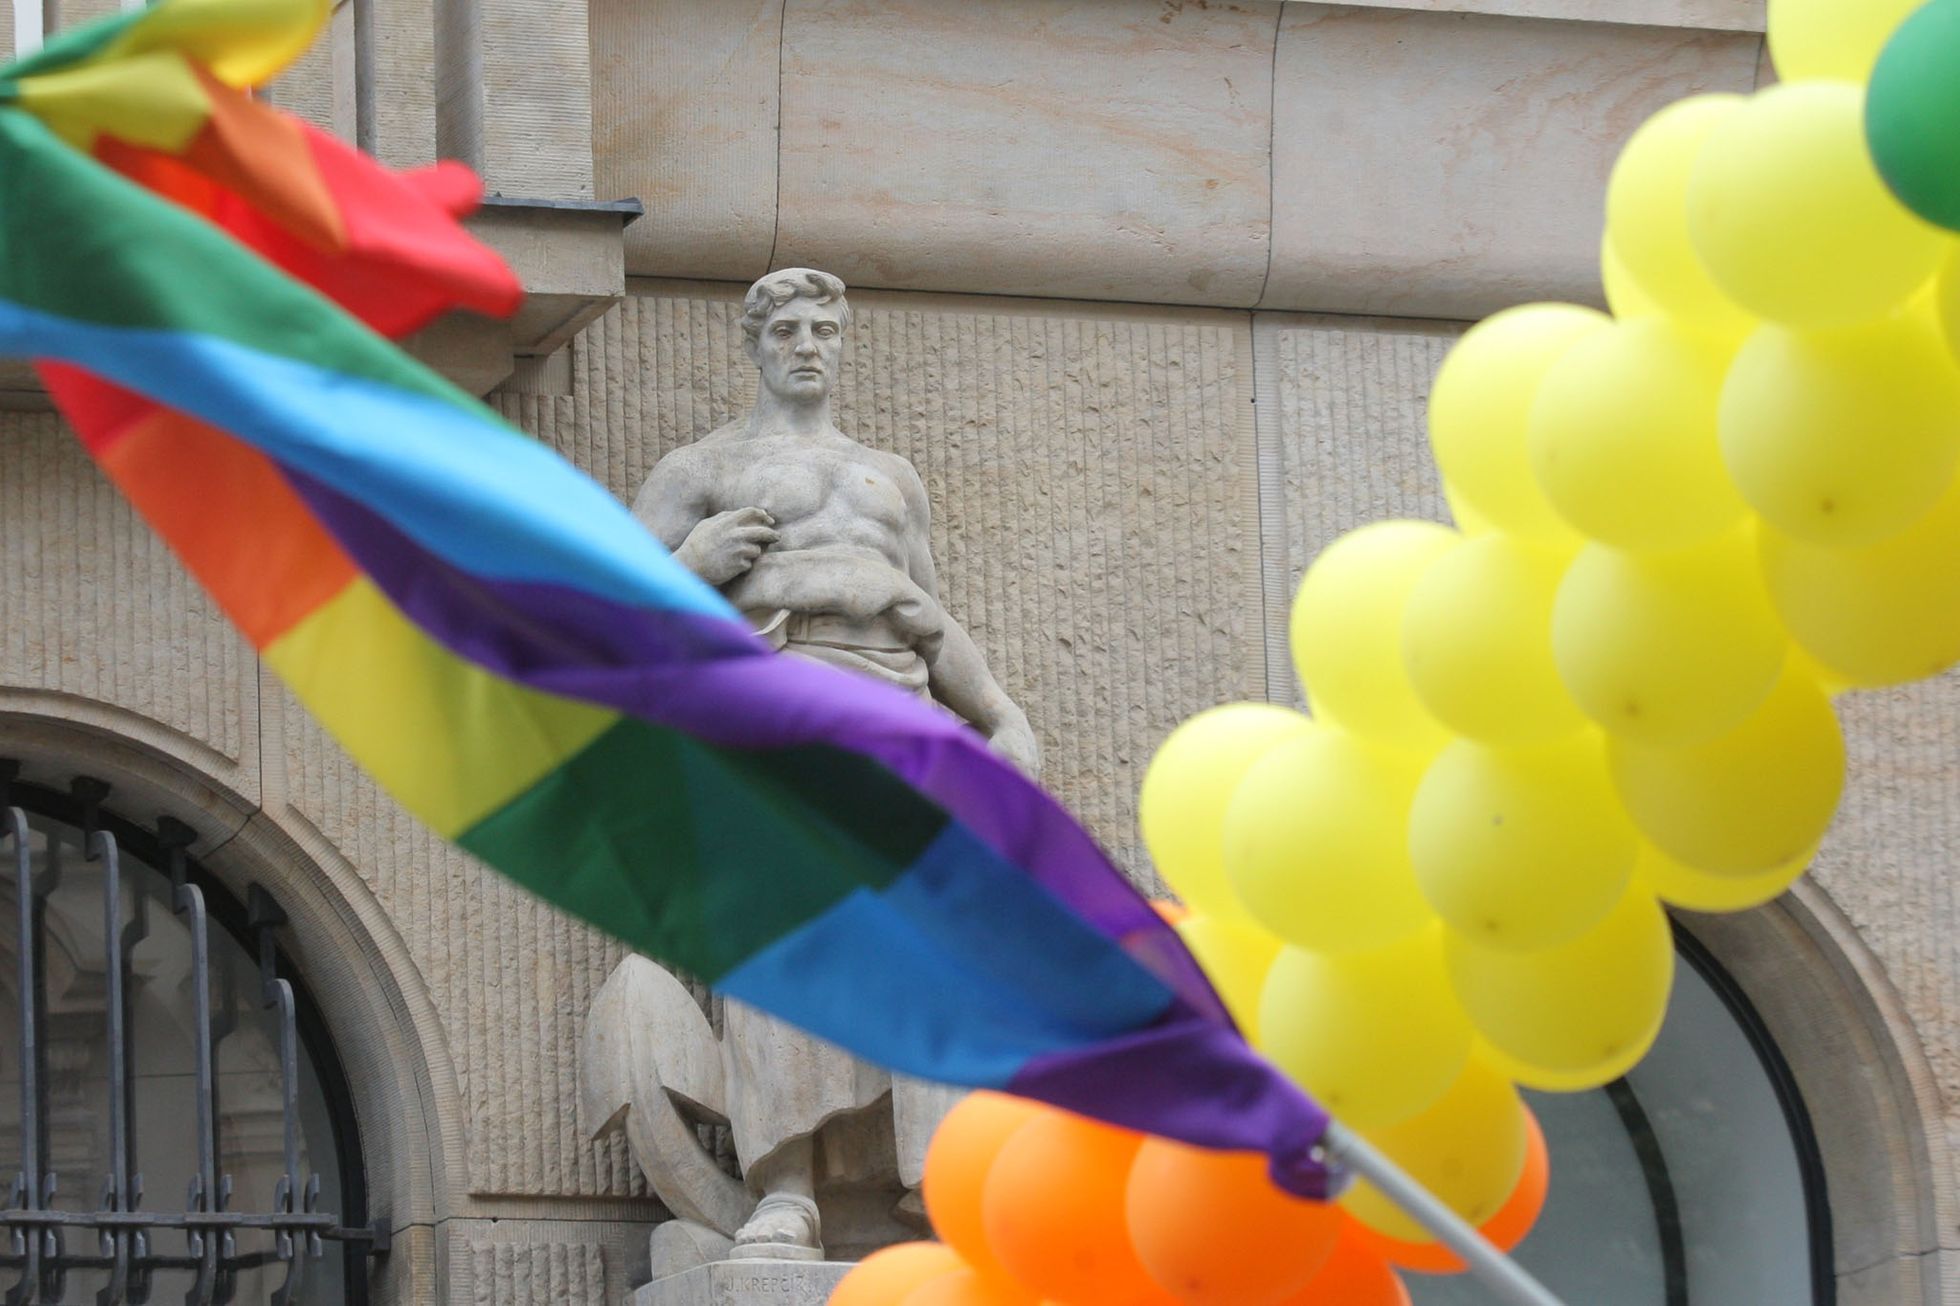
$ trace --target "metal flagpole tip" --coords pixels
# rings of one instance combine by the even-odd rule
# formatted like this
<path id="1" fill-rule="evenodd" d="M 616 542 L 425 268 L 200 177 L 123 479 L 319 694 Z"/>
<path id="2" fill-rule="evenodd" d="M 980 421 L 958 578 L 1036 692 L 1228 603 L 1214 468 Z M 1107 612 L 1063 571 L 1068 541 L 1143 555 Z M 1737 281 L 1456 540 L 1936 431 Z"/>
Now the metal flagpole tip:
<path id="1" fill-rule="evenodd" d="M 1332 1167 L 1345 1167 L 1366 1180 L 1465 1261 L 1473 1275 L 1505 1306 L 1565 1306 L 1562 1302 L 1519 1265 L 1355 1131 L 1332 1120 L 1319 1147 Z"/>

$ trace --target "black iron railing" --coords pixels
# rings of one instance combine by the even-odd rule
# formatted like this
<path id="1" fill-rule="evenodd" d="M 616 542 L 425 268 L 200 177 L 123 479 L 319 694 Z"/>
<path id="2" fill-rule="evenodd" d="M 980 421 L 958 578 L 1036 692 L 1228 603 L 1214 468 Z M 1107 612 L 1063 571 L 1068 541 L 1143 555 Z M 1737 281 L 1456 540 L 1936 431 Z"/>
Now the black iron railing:
<path id="1" fill-rule="evenodd" d="M 183 1300 L 190 1306 L 220 1306 L 235 1300 L 242 1271 L 283 1266 L 283 1275 L 267 1300 L 275 1306 L 290 1306 L 330 1241 L 343 1246 L 351 1298 L 365 1300 L 365 1259 L 389 1250 L 385 1223 L 349 1228 L 336 1213 L 319 1210 L 320 1175 L 303 1173 L 299 1113 L 300 1015 L 293 984 L 280 974 L 276 933 L 288 920 L 270 894 L 253 885 L 242 924 L 257 953 L 257 999 L 276 1025 L 281 1131 L 278 1178 L 259 1209 L 234 1209 L 233 1183 L 220 1158 L 218 1049 L 237 1027 L 238 993 L 229 967 L 212 968 L 209 912 L 204 891 L 190 875 L 187 851 L 195 836 L 189 827 L 165 817 L 149 839 L 169 880 L 168 903 L 188 932 L 190 949 L 192 1119 L 186 1122 L 195 1161 L 180 1210 L 146 1209 L 139 1149 L 131 999 L 132 953 L 149 932 L 148 894 L 124 894 L 121 848 L 100 817 L 108 785 L 81 778 L 70 785 L 70 808 L 79 815 L 84 858 L 101 872 L 106 1076 L 107 1173 L 73 1178 L 100 1186 L 94 1210 L 56 1209 L 63 1181 L 52 1161 L 47 967 L 49 902 L 64 876 L 63 843 L 50 836 L 41 868 L 34 867 L 28 817 L 18 805 L 0 809 L 0 869 L 10 865 L 17 932 L 14 942 L 18 1047 L 0 1052 L 18 1056 L 20 1165 L 0 1214 L 0 1301 L 6 1306 L 58 1306 L 69 1301 L 70 1275 L 88 1270 L 99 1306 L 150 1302 L 158 1271 L 180 1271 L 191 1279 Z M 241 1251 L 239 1235 L 261 1230 L 262 1248 Z M 165 1252 L 153 1235 L 165 1229 L 182 1251 Z M 0 762 L 0 785 L 10 780 L 19 768 Z"/>

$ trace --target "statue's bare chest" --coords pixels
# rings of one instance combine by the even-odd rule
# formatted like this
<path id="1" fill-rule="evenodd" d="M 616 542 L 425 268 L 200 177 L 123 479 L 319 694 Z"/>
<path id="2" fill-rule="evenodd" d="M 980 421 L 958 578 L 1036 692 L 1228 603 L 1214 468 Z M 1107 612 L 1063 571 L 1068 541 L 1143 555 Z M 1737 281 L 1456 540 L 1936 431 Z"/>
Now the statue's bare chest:
<path id="1" fill-rule="evenodd" d="M 756 505 L 771 514 L 780 530 L 804 522 L 820 521 L 878 527 L 895 535 L 904 532 L 907 504 L 891 459 L 843 443 L 823 444 L 797 439 L 743 441 L 722 451 L 723 466 L 714 507 L 717 512 Z"/>

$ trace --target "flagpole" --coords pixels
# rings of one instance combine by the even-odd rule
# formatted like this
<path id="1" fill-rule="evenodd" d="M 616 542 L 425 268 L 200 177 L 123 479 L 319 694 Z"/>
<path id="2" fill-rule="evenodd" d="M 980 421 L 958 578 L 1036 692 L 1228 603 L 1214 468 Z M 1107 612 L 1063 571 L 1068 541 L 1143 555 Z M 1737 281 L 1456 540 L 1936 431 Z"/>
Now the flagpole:
<path id="1" fill-rule="evenodd" d="M 1364 1178 L 1465 1261 L 1471 1272 L 1507 1306 L 1565 1306 L 1558 1298 L 1355 1131 L 1332 1121 L 1320 1146 L 1326 1159 Z"/>

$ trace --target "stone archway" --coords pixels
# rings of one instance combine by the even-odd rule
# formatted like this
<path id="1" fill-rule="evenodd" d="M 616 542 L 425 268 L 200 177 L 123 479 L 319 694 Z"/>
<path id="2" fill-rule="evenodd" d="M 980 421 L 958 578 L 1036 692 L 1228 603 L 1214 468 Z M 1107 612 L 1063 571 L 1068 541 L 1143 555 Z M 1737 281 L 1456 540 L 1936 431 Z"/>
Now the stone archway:
<path id="1" fill-rule="evenodd" d="M 1960 1228 L 1960 1193 L 1935 1078 L 1920 1039 L 1880 963 L 1821 886 L 1806 878 L 1782 898 L 1753 912 L 1718 916 L 1678 913 L 1686 930 L 1713 952 L 1750 1000 L 1788 1064 L 1807 1109 L 1825 1171 L 1838 1302 L 1843 1306 L 1951 1302 L 1960 1288 L 1954 1236 Z"/>
<path id="2" fill-rule="evenodd" d="M 365 1168 L 370 1214 L 386 1223 L 393 1245 L 373 1280 L 377 1303 L 440 1301 L 447 1258 L 437 1245 L 454 1189 L 448 1178 L 464 1167 L 457 1083 L 435 1010 L 397 929 L 353 868 L 312 856 L 250 800 L 205 766 L 147 719 L 103 703 L 49 702 L 56 695 L 0 689 L 0 755 L 22 762 L 22 779 L 59 790 L 82 774 L 110 783 L 108 805 L 130 820 L 153 825 L 159 816 L 175 818 L 198 832 L 190 854 L 242 902 L 255 884 L 268 891 L 288 916 L 280 942 L 314 1001 L 345 1074 Z"/>

